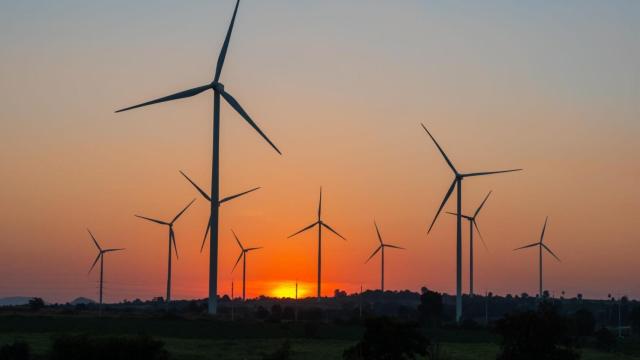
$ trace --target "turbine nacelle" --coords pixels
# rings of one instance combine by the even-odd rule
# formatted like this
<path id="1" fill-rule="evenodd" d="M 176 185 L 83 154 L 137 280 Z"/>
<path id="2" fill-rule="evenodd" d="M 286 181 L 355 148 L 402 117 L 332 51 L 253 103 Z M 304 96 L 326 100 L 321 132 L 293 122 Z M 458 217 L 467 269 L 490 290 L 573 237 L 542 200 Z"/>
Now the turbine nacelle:
<path id="1" fill-rule="evenodd" d="M 224 92 L 224 86 L 222 83 L 218 82 L 212 82 L 211 85 L 211 89 L 218 92 Z"/>

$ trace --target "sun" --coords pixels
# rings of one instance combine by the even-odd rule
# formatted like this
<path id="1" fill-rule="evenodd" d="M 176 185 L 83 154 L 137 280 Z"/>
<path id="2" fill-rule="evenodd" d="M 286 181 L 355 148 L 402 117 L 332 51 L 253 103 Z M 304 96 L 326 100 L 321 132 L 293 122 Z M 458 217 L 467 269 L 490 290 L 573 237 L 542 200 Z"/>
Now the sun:
<path id="1" fill-rule="evenodd" d="M 285 283 L 281 283 L 277 284 L 272 288 L 271 292 L 271 296 L 278 298 L 296 298 L 296 287 L 295 283 L 287 282 Z M 306 288 L 303 284 L 298 284 L 298 298 L 302 298 L 307 293 Z"/>

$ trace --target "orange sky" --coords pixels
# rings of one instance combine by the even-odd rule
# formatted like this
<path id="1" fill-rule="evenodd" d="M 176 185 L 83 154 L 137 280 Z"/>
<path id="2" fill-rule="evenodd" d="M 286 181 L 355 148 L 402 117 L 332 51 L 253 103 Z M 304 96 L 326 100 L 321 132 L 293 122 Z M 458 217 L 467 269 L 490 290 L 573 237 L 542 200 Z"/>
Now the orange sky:
<path id="1" fill-rule="evenodd" d="M 227 293 L 234 278 L 239 290 L 240 272 L 230 273 L 239 251 L 229 232 L 233 228 L 246 245 L 266 247 L 248 256 L 248 295 L 271 294 L 300 280 L 311 295 L 315 290 L 317 243 L 313 232 L 289 240 L 286 236 L 315 220 L 319 185 L 325 189 L 324 219 L 349 240 L 345 242 L 329 235 L 324 243 L 323 294 L 332 294 L 334 289 L 376 288 L 379 283 L 379 259 L 363 264 L 376 245 L 374 217 L 386 240 L 409 249 L 387 253 L 387 288 L 417 290 L 422 286 L 452 293 L 455 285 L 455 219 L 443 215 L 429 237 L 425 232 L 452 178 L 449 169 L 418 123 L 425 122 L 460 170 L 468 171 L 523 167 L 524 172 L 464 181 L 464 210 L 474 209 L 489 189 L 494 191 L 478 221 L 490 251 L 477 247 L 476 291 L 503 293 L 537 292 L 536 251 L 513 253 L 512 248 L 536 241 L 546 215 L 551 216 L 546 241 L 564 262 L 545 258 L 546 289 L 603 298 L 608 293 L 640 296 L 638 280 L 640 243 L 636 231 L 640 211 L 640 141 L 640 53 L 637 3 L 597 2 L 518 6 L 496 2 L 486 8 L 418 3 L 369 5 L 363 0 L 344 6 L 338 0 L 307 6 L 284 0 L 243 2 L 222 79 L 228 91 L 236 97 L 285 155 L 279 156 L 225 104 L 222 111 L 221 192 L 229 195 L 259 185 L 263 189 L 222 207 L 220 234 L 220 292 Z M 108 301 L 163 295 L 166 272 L 166 230 L 133 217 L 134 213 L 169 219 L 197 194 L 177 171 L 181 169 L 208 190 L 211 161 L 211 95 L 205 94 L 192 99 L 116 115 L 113 109 L 209 82 L 233 4 L 162 4 L 150 15 L 143 4 L 131 5 L 125 18 L 111 8 L 72 1 L 32 8 L 27 4 L 0 4 L 0 166 L 3 175 L 0 190 L 0 296 L 25 295 L 65 302 L 77 296 L 96 297 L 97 273 L 86 275 L 96 252 L 85 230 L 88 226 L 105 247 L 127 247 L 127 251 L 106 258 L 105 295 Z M 181 257 L 174 265 L 175 298 L 206 297 L 208 258 L 198 252 L 209 208 L 200 198 L 175 227 Z M 465 240 L 464 289 L 468 289 Z"/>

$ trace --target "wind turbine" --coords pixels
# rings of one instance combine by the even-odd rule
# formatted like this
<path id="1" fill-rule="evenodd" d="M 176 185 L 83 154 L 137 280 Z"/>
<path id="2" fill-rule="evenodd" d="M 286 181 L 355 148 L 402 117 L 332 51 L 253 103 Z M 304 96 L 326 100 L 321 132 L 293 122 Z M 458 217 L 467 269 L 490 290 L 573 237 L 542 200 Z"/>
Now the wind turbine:
<path id="1" fill-rule="evenodd" d="M 226 91 L 223 84 L 219 82 L 238 10 L 240 0 L 237 0 L 233 14 L 223 45 L 218 58 L 214 77 L 212 83 L 197 87 L 116 111 L 121 112 L 145 106 L 194 96 L 208 90 L 213 90 L 213 147 L 211 197 L 211 209 L 210 226 L 211 230 L 210 243 L 209 286 L 208 309 L 209 314 L 217 314 L 217 308 L 218 238 L 218 223 L 219 215 L 218 211 L 219 197 L 220 138 L 220 107 L 221 97 L 249 123 L 280 155 L 279 150 L 263 132 L 233 96 Z"/>
<path id="2" fill-rule="evenodd" d="M 489 197 L 492 191 L 490 191 L 475 212 L 473 216 L 468 216 L 461 214 L 462 217 L 469 221 L 470 249 L 470 295 L 473 296 L 474 294 L 474 251 L 473 241 L 474 227 L 476 229 L 484 247 L 487 249 L 486 244 L 482 236 L 476 221 L 478 215 L 480 211 Z M 457 213 L 447 212 L 449 214 L 457 216 Z"/>
<path id="3" fill-rule="evenodd" d="M 376 222 L 374 220 L 374 224 L 379 242 L 380 243 L 378 247 L 371 255 L 366 261 L 367 264 L 378 252 L 381 252 L 381 290 L 384 294 L 384 269 L 385 269 L 384 265 L 385 255 L 384 251 L 387 246 L 389 248 L 402 249 L 404 250 L 404 248 L 395 245 L 389 244 L 384 243 L 382 238 L 378 227 Z"/>
<path id="4" fill-rule="evenodd" d="M 547 245 L 543 243 L 545 233 L 548 220 L 546 216 L 545 221 L 540 238 L 540 241 L 535 243 L 524 246 L 514 249 L 514 251 L 537 246 L 539 247 L 539 299 L 543 300 L 542 299 L 543 291 L 543 259 L 542 254 L 543 254 L 542 250 L 543 248 L 553 256 L 556 260 L 561 261 L 552 251 Z"/>
<path id="5" fill-rule="evenodd" d="M 432 140 L 442 155 L 454 174 L 454 179 L 444 198 L 429 228 L 428 233 L 431 231 L 439 215 L 454 189 L 457 188 L 457 205 L 456 258 L 456 321 L 460 322 L 462 315 L 462 219 L 461 215 L 462 211 L 462 182 L 463 178 L 519 171 L 523 169 L 515 169 L 485 172 L 467 173 L 459 173 L 435 139 L 423 124 L 421 124 L 423 128 Z"/>
<path id="6" fill-rule="evenodd" d="M 211 202 L 210 196 L 184 173 L 185 172 L 179 171 L 196 189 L 202 196 L 206 201 Z M 218 205 L 219 206 L 226 202 L 254 191 L 255 191 L 261 188 L 257 187 L 231 196 L 229 196 L 219 200 Z M 202 243 L 201 247 L 200 252 L 202 252 L 206 241 L 207 236 L 210 230 L 211 220 L 209 220 Z"/>
<path id="7" fill-rule="evenodd" d="M 98 254 L 93 263 L 89 271 L 90 274 L 97 262 L 100 261 L 100 277 L 99 300 L 99 313 L 101 314 L 102 310 L 103 300 L 103 289 L 104 267 L 104 256 L 106 253 L 120 251 L 125 250 L 124 248 L 106 249 L 102 249 L 97 241 L 89 229 L 87 229 L 94 243 L 98 250 Z"/>
<path id="8" fill-rule="evenodd" d="M 176 254 L 176 258 L 178 258 L 178 253 L 173 226 L 180 217 L 193 203 L 196 200 L 194 199 L 182 210 L 169 222 L 167 222 L 139 215 L 135 215 L 136 217 L 156 223 L 161 225 L 168 226 L 168 268 L 167 277 L 166 300 L 166 304 L 168 308 L 171 301 L 171 284 L 172 262 L 172 244 Z"/>
<path id="9" fill-rule="evenodd" d="M 336 235 L 344 240 L 347 240 L 327 224 L 323 222 L 321 217 L 322 201 L 322 188 L 320 188 L 320 194 L 317 221 L 312 224 L 289 236 L 288 238 L 291 238 L 316 226 L 318 226 L 318 260 L 317 267 L 318 265 L 317 280 L 317 299 L 320 300 L 321 296 L 321 264 L 322 242 L 322 228 L 324 227 Z"/>
<path id="10" fill-rule="evenodd" d="M 231 230 L 241 250 L 241 252 L 231 272 L 233 272 L 242 258 L 243 262 L 243 266 L 242 285 L 242 298 L 244 302 L 246 298 L 246 259 L 249 252 L 261 249 L 263 248 L 261 247 L 244 248 L 239 239 L 233 230 Z"/>

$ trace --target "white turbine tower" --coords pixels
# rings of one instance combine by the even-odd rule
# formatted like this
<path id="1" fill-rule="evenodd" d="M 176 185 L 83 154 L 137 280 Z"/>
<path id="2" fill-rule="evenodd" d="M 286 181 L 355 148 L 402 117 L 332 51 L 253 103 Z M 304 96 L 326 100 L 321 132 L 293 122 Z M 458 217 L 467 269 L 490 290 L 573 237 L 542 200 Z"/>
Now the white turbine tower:
<path id="1" fill-rule="evenodd" d="M 462 316 L 462 215 L 462 180 L 468 177 L 472 177 L 519 171 L 523 169 L 515 169 L 495 171 L 470 173 L 460 173 L 454 166 L 438 143 L 425 126 L 421 124 L 423 128 L 432 140 L 442 155 L 454 174 L 454 179 L 443 200 L 429 228 L 428 233 L 431 231 L 440 213 L 447 202 L 454 189 L 457 188 L 457 208 L 456 245 L 456 321 L 460 323 Z"/>
<path id="2" fill-rule="evenodd" d="M 102 249 L 97 241 L 89 229 L 87 229 L 94 243 L 98 250 L 98 254 L 90 268 L 89 272 L 90 274 L 98 261 L 100 261 L 100 274 L 99 297 L 99 312 L 101 315 L 103 303 L 103 290 L 104 268 L 104 255 L 111 252 L 115 252 L 125 250 L 124 248 Z"/>
<path id="3" fill-rule="evenodd" d="M 208 90 L 213 90 L 213 142 L 211 198 L 210 237 L 209 282 L 208 313 L 213 315 L 217 313 L 218 276 L 218 233 L 219 219 L 218 206 L 219 202 L 220 134 L 220 118 L 221 98 L 225 100 L 250 126 L 280 154 L 279 150 L 263 132 L 234 97 L 227 92 L 220 79 L 240 1 L 237 0 L 231 21 L 217 62 L 215 74 L 211 83 L 197 87 L 116 111 L 121 112 L 154 104 L 191 97 Z"/>
<path id="4" fill-rule="evenodd" d="M 242 286 L 242 298 L 244 302 L 246 299 L 246 264 L 247 254 L 252 251 L 263 249 L 260 247 L 244 248 L 239 239 L 233 230 L 231 230 L 241 250 L 241 252 L 231 272 L 233 272 L 242 258 L 243 262 Z"/>
<path id="5" fill-rule="evenodd" d="M 404 248 L 395 245 L 389 244 L 384 243 L 378 227 L 376 222 L 374 220 L 374 225 L 376 230 L 377 236 L 379 243 L 378 247 L 371 255 L 366 261 L 367 264 L 379 251 L 381 254 L 381 290 L 384 294 L 384 284 L 385 262 L 385 248 L 389 248 L 400 249 L 404 250 Z"/>
<path id="6" fill-rule="evenodd" d="M 547 245 L 543 243 L 548 220 L 546 216 L 545 221 L 540 238 L 540 241 L 532 244 L 527 245 L 514 249 L 514 251 L 537 246 L 539 249 L 539 299 L 542 300 L 543 298 L 543 250 L 544 249 L 550 254 L 558 261 L 560 260 L 552 251 Z"/>
<path id="7" fill-rule="evenodd" d="M 289 236 L 289 238 L 293 237 L 301 233 L 311 229 L 316 226 L 318 226 L 318 242 L 317 281 L 317 299 L 320 300 L 321 296 L 321 265 L 322 243 L 322 228 L 325 228 L 344 240 L 347 240 L 327 224 L 323 222 L 321 217 L 322 201 L 322 188 L 320 188 L 320 195 L 317 221 L 312 224 Z"/>

